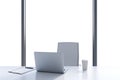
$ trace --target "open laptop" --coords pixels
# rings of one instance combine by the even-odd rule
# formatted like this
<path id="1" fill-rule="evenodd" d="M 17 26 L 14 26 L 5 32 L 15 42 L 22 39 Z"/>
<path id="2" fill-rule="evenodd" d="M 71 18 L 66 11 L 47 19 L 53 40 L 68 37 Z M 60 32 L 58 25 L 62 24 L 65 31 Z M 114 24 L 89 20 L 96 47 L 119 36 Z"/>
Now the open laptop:
<path id="1" fill-rule="evenodd" d="M 35 61 L 36 69 L 39 73 L 39 71 L 46 72 L 52 72 L 59 73 L 63 73 L 67 70 L 64 69 L 64 59 L 62 54 L 55 52 L 36 52 L 34 53 L 35 57 Z"/>

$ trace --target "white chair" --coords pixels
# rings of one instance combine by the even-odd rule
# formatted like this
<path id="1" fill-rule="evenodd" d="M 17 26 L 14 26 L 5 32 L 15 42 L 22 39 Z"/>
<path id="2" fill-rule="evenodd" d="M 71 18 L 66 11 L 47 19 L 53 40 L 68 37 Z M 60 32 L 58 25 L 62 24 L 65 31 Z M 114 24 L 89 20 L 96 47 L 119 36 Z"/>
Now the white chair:
<path id="1" fill-rule="evenodd" d="M 79 66 L 79 43 L 75 42 L 60 42 L 59 41 L 58 46 L 57 52 L 59 53 L 63 53 L 64 55 L 64 66 Z"/>

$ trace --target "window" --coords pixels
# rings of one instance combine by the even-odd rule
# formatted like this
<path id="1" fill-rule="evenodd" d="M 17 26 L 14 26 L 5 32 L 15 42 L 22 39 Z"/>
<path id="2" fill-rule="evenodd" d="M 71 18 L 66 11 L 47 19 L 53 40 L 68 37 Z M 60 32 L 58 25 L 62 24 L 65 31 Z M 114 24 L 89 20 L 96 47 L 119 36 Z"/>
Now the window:
<path id="1" fill-rule="evenodd" d="M 119 37 L 120 31 L 120 22 L 119 24 L 120 18 L 120 13 L 119 9 L 120 5 L 119 6 L 120 1 L 118 0 L 99 0 L 98 3 L 98 66 L 120 66 L 120 62 L 119 64 L 120 58 L 120 35 Z"/>
<path id="2" fill-rule="evenodd" d="M 80 63 L 81 65 L 81 59 L 86 59 L 89 61 L 89 65 L 92 65 L 92 0 L 30 0 L 26 1 L 26 23 L 26 43 L 27 61 L 27 66 L 34 66 L 34 51 L 43 51 L 48 52 L 46 51 L 55 52 L 57 51 L 57 46 L 58 42 L 79 42 L 79 47 Z"/>
<path id="3" fill-rule="evenodd" d="M 20 66 L 21 62 L 21 56 L 20 58 L 21 54 L 21 1 L 19 0 L 0 0 L 0 66 Z"/>

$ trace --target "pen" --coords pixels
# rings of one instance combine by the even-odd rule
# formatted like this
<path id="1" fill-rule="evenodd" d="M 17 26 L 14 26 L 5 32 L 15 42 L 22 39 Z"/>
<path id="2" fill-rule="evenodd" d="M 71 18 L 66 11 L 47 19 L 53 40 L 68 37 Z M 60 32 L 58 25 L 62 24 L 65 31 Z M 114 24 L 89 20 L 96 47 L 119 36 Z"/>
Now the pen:
<path id="1" fill-rule="evenodd" d="M 32 67 L 26 67 L 24 68 L 31 69 L 35 69 Z"/>

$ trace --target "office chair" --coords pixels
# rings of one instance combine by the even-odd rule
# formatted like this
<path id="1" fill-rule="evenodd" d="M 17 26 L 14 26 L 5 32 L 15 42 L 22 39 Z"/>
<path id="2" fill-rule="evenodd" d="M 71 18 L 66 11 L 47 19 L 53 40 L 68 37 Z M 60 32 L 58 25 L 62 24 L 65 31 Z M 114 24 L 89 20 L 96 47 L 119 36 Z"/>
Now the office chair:
<path id="1" fill-rule="evenodd" d="M 60 53 L 64 54 L 64 66 L 79 66 L 79 43 L 75 42 L 60 42 L 59 41 L 58 46 L 57 52 Z"/>

